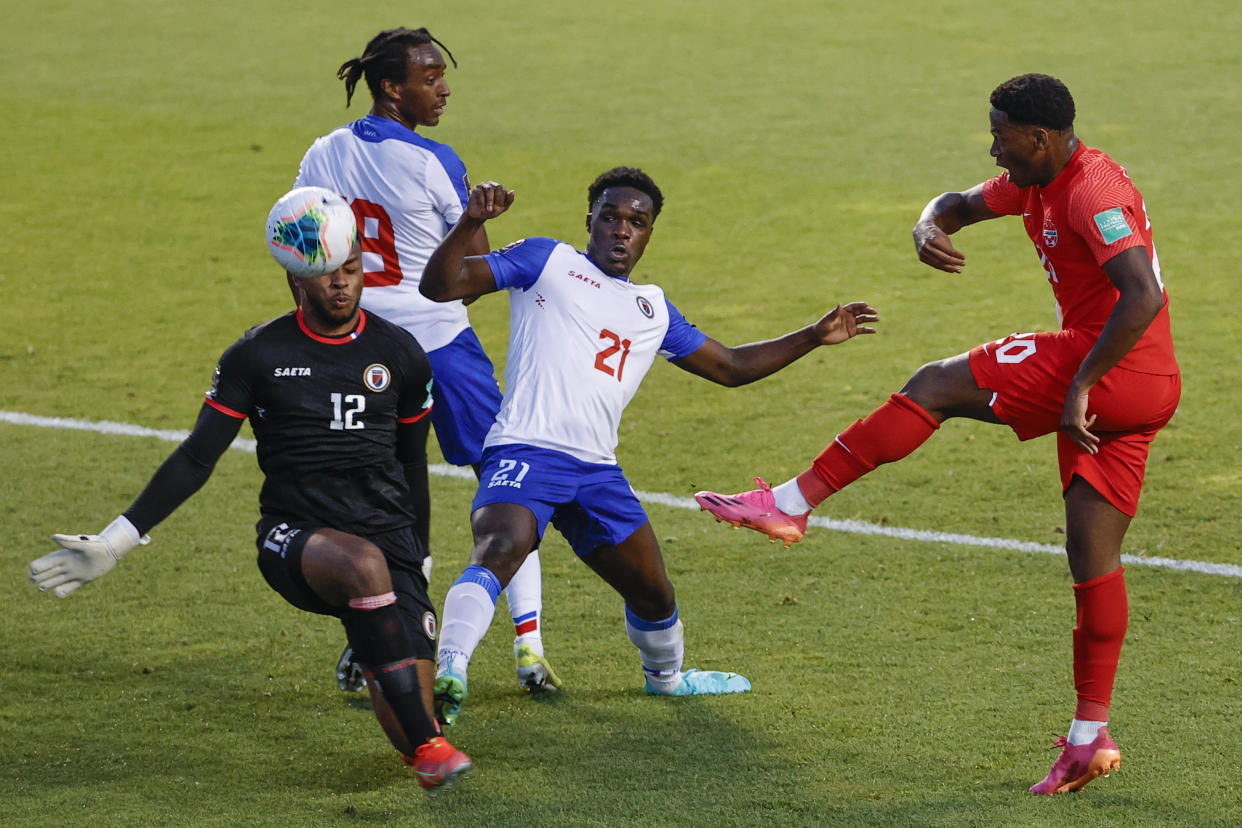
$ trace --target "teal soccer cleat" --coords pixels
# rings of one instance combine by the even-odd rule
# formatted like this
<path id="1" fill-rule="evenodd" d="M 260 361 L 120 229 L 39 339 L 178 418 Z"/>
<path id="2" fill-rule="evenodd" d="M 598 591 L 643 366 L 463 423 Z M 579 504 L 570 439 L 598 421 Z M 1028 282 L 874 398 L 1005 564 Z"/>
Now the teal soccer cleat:
<path id="1" fill-rule="evenodd" d="M 648 679 L 646 683 L 646 692 L 653 695 L 669 695 L 673 696 L 729 694 L 749 692 L 752 688 L 749 680 L 737 673 L 692 669 L 683 672 L 679 683 L 670 691 L 657 690 Z"/>
<path id="2" fill-rule="evenodd" d="M 450 666 L 449 670 L 435 679 L 434 688 L 434 704 L 437 721 L 449 726 L 455 724 L 460 714 L 461 706 L 467 696 L 467 685 L 466 676 L 455 673 Z"/>

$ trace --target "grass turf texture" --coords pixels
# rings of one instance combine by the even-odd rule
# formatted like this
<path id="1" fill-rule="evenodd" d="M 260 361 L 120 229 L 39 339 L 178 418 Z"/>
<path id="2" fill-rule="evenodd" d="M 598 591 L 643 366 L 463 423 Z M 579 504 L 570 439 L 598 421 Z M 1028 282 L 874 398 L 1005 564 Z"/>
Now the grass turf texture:
<path id="1" fill-rule="evenodd" d="M 1126 552 L 1242 564 L 1236 517 L 1242 506 L 1235 266 L 1240 168 L 1227 136 L 1238 132 L 1239 19 L 1231 3 L 1049 3 L 1020 10 L 963 0 L 937 3 L 652 4 L 610 6 L 461 2 L 423 11 L 396 4 L 251 8 L 250 4 L 50 3 L 22 7 L 0 31 L 0 106 L 7 116 L 0 168 L 9 198 L 0 203 L 0 282 L 15 311 L 0 332 L 1 409 L 180 429 L 191 426 L 215 359 L 247 326 L 285 311 L 288 293 L 260 241 L 262 221 L 312 138 L 365 111 L 365 96 L 346 111 L 335 69 L 381 27 L 427 25 L 460 59 L 443 125 L 426 133 L 459 149 L 476 181 L 494 177 L 519 190 L 515 209 L 488 228 L 494 245 L 535 233 L 582 243 L 586 183 L 617 162 L 644 166 L 664 188 L 667 206 L 637 276 L 659 282 L 693 322 L 728 344 L 768 337 L 809 322 L 834 302 L 866 297 L 881 309 L 883 334 L 814 354 L 782 374 L 743 390 L 720 390 L 663 364 L 655 368 L 622 423 L 620 459 L 637 488 L 685 496 L 698 488 L 745 489 L 753 472 L 776 482 L 799 470 L 833 433 L 875 406 L 921 363 L 1007 333 L 1053 325 L 1049 289 L 1016 219 L 962 231 L 967 273 L 949 278 L 916 263 L 908 230 L 928 197 L 988 177 L 987 92 L 1011 74 L 1044 70 L 1065 79 L 1079 102 L 1078 133 L 1125 164 L 1146 196 L 1169 289 L 1186 388 L 1179 413 L 1154 446 L 1144 501 Z M 456 793 L 427 801 L 357 698 L 338 694 L 329 675 L 343 638 L 336 623 L 296 612 L 267 589 L 252 562 L 258 476 L 252 455 L 229 453 L 206 488 L 106 579 L 61 602 L 32 590 L 23 573 L 54 531 L 96 531 L 131 500 L 172 446 L 163 442 L 0 425 L 4 627 L 0 699 L 0 821 L 16 825 L 114 824 L 741 825 L 755 824 L 1237 824 L 1240 820 L 1238 581 L 1130 567 L 1131 623 L 1118 680 L 1112 730 L 1123 748 L 1123 771 L 1074 798 L 1036 799 L 1022 794 L 1052 763 L 1049 732 L 1066 727 L 1073 703 L 1068 661 L 1072 603 L 1064 562 L 1053 558 L 815 532 L 788 552 L 684 510 L 650 507 L 688 626 L 690 666 L 740 670 L 756 683 L 750 696 L 672 701 L 645 698 L 617 599 L 551 534 L 545 548 L 546 640 L 569 692 L 533 701 L 515 691 L 504 610 L 471 669 L 471 696 L 453 739 L 476 759 L 479 772 Z M 836 496 L 824 515 L 1056 544 L 1064 536 L 1051 439 L 1020 445 L 1002 428 L 953 421 L 915 456 Z M 469 484 L 435 479 L 436 603 L 467 556 Z M 471 309 L 484 344 L 503 365 L 506 302 L 493 296 Z"/>

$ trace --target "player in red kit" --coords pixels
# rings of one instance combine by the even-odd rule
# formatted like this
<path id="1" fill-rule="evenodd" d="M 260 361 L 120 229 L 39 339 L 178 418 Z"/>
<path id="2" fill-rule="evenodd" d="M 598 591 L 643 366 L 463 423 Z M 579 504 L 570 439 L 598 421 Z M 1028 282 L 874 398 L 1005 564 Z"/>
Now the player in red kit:
<path id="1" fill-rule="evenodd" d="M 1061 326 L 1060 331 L 1016 334 L 922 366 L 889 401 L 839 434 L 805 472 L 772 490 L 757 477 L 760 489 L 735 495 L 699 492 L 695 500 L 720 520 L 760 531 L 788 545 L 802 538 L 809 512 L 832 494 L 880 465 L 908 456 L 952 416 L 1008 425 L 1022 441 L 1055 432 L 1066 512 L 1067 552 L 1078 613 L 1073 635 L 1073 670 L 1078 702 L 1068 735 L 1056 743 L 1063 749 L 1046 778 L 1029 789 L 1038 795 L 1074 791 L 1120 765 L 1120 752 L 1106 729 L 1115 673 L 1129 617 L 1121 555 L 1122 540 L 1137 507 L 1150 442 L 1175 412 L 1180 394 L 1180 376 L 1173 349 L 1167 299 L 1144 202 L 1125 170 L 1101 151 L 1084 145 L 1073 132 L 1074 102 L 1066 86 L 1053 77 L 1031 73 L 1004 82 L 991 93 L 991 155 L 1005 172 L 968 190 L 941 194 L 926 206 L 912 233 L 920 261 L 945 272 L 960 273 L 966 261 L 948 237 L 964 226 L 1003 215 L 1020 215 L 1055 294 Z"/>

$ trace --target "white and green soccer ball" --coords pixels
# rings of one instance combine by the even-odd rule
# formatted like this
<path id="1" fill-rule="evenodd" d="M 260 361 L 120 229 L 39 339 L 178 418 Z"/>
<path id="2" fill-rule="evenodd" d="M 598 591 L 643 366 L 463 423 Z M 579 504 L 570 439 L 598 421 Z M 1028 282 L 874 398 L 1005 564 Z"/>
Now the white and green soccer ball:
<path id="1" fill-rule="evenodd" d="M 299 187 L 279 199 L 269 213 L 266 226 L 267 245 L 275 260 L 290 273 L 298 277 L 311 278 L 334 272 L 344 264 L 357 237 L 356 221 L 351 208 L 343 198 L 327 189 L 319 187 Z"/>

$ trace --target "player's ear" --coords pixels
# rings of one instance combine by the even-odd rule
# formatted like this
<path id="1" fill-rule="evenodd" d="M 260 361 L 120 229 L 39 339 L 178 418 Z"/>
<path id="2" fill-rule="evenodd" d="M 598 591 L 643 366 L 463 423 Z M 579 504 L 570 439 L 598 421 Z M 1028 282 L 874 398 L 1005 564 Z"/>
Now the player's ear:
<path id="1" fill-rule="evenodd" d="M 585 218 L 586 229 L 590 232 L 591 228 L 591 223 L 592 215 L 589 211 Z"/>

